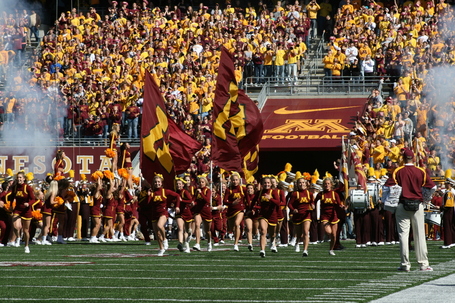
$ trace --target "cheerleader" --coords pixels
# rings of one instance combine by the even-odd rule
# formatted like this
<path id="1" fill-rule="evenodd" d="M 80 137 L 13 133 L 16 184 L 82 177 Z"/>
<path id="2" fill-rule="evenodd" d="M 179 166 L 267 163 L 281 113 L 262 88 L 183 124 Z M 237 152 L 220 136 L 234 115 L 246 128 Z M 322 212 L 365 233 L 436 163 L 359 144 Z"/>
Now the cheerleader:
<path id="1" fill-rule="evenodd" d="M 102 179 L 99 177 L 96 181 L 95 186 L 92 188 L 93 204 L 90 208 L 91 224 L 91 234 L 90 243 L 99 243 L 97 236 L 101 226 L 101 219 L 102 215 L 101 206 L 103 201 L 103 197 L 101 193 L 103 187 L 102 184 Z"/>
<path id="2" fill-rule="evenodd" d="M 253 199 L 255 195 L 255 190 L 253 184 L 249 184 L 246 186 L 245 205 L 246 210 L 245 218 L 244 223 L 245 221 L 246 232 L 248 244 L 248 249 L 253 252 L 253 235 L 257 235 L 258 229 L 258 218 L 257 214 L 253 215 L 252 209 L 253 203 Z"/>
<path id="3" fill-rule="evenodd" d="M 224 183 L 217 184 L 215 189 L 212 193 L 212 220 L 211 229 L 213 246 L 218 246 L 220 241 L 224 238 L 225 231 L 223 227 L 223 211 L 225 208 L 222 201 L 223 199 L 223 194 L 226 190 L 226 184 Z M 218 236 L 217 234 L 218 231 Z"/>
<path id="4" fill-rule="evenodd" d="M 311 221 L 312 212 L 314 208 L 313 196 L 311 192 L 307 189 L 308 183 L 304 178 L 300 178 L 296 181 L 297 187 L 297 191 L 295 191 L 290 194 L 288 206 L 292 215 L 292 222 L 294 226 L 294 239 L 301 239 L 303 234 L 304 242 L 304 247 L 303 256 L 308 256 L 309 233 L 310 227 L 312 220 Z M 300 253 L 300 247 L 298 241 L 295 246 L 295 251 Z"/>
<path id="5" fill-rule="evenodd" d="M 230 177 L 230 186 L 227 188 L 224 196 L 223 203 L 227 208 L 227 213 L 229 232 L 234 232 L 234 251 L 239 251 L 238 244 L 241 234 L 241 224 L 244 218 L 245 202 L 244 204 L 246 189 L 241 183 L 240 175 L 234 171 Z"/>
<path id="6" fill-rule="evenodd" d="M 56 154 L 54 168 L 54 174 L 53 178 L 57 177 L 58 176 L 63 176 L 64 174 L 65 163 L 64 160 L 65 156 L 66 156 L 64 151 L 62 150 L 58 150 Z"/>
<path id="7" fill-rule="evenodd" d="M 116 208 L 116 215 L 118 222 L 117 229 L 114 236 L 114 241 L 127 241 L 127 240 L 124 235 L 125 217 L 125 206 L 127 198 L 127 195 L 129 200 L 129 194 L 127 186 L 127 181 L 126 179 L 122 179 L 122 184 L 118 190 L 118 202 Z"/>
<path id="8" fill-rule="evenodd" d="M 114 232 L 114 226 L 113 224 L 115 220 L 117 204 L 118 204 L 118 188 L 117 179 L 110 179 L 107 186 L 108 186 L 107 192 L 105 194 L 103 203 L 104 207 L 103 206 L 104 229 L 103 233 L 99 239 L 102 242 L 112 242 L 114 237 L 113 238 Z"/>
<path id="9" fill-rule="evenodd" d="M 38 228 L 43 231 L 43 223 L 42 219 L 43 217 L 41 212 L 43 208 L 44 194 L 41 189 L 37 188 L 36 188 L 34 192 L 35 197 L 36 199 L 34 203 L 32 203 L 31 207 L 32 213 L 32 217 L 33 217 L 30 228 L 30 234 L 32 239 L 33 239 L 35 234 L 36 234 L 36 229 Z M 39 245 L 42 244 L 38 239 L 34 242 Z"/>
<path id="10" fill-rule="evenodd" d="M 19 172 L 16 177 L 16 180 L 12 187 L 12 191 L 10 197 L 9 195 L 9 200 L 11 203 L 16 202 L 13 212 L 12 222 L 13 224 L 15 240 L 15 246 L 18 247 L 20 246 L 20 234 L 21 228 L 24 235 L 25 249 L 25 253 L 30 253 L 29 245 L 30 235 L 29 231 L 32 218 L 32 213 L 31 206 L 35 201 L 34 191 L 30 186 L 25 183 L 25 172 Z"/>
<path id="11" fill-rule="evenodd" d="M 41 233 L 38 239 L 40 239 L 38 243 L 40 243 L 43 245 L 52 245 L 52 243 L 47 240 L 51 225 L 52 213 L 52 205 L 51 201 L 52 201 L 56 198 L 58 190 L 58 182 L 53 179 L 50 183 L 49 188 L 44 196 L 44 202 L 41 210 L 43 227 L 42 228 Z"/>
<path id="12" fill-rule="evenodd" d="M 201 227 L 201 223 L 205 224 L 204 225 L 204 231 L 206 232 L 207 244 L 207 251 L 212 251 L 211 236 L 211 226 L 212 218 L 210 201 L 211 197 L 211 190 L 207 187 L 208 183 L 207 179 L 201 175 L 199 178 L 199 185 L 196 191 L 196 197 L 195 201 L 191 203 L 192 208 L 192 212 L 194 215 L 195 225 L 196 243 L 193 247 L 194 250 L 200 251 Z"/>
<path id="13" fill-rule="evenodd" d="M 184 179 L 180 178 L 176 178 L 176 191 L 179 195 L 180 199 L 177 203 L 175 208 L 177 225 L 178 225 L 178 239 L 179 243 L 177 247 L 181 252 L 190 253 L 189 243 L 191 239 L 192 232 L 191 227 L 191 223 L 194 222 L 193 216 L 191 212 L 190 205 L 193 201 L 193 198 L 189 191 L 184 188 L 186 183 Z"/>
<path id="14" fill-rule="evenodd" d="M 341 202 L 339 196 L 333 189 L 333 182 L 331 178 L 325 178 L 323 181 L 323 191 L 319 193 L 315 199 L 315 202 L 320 201 L 321 205 L 321 212 L 320 219 L 324 227 L 325 232 L 330 238 L 330 247 L 329 254 L 335 256 L 334 249 L 336 244 L 337 234 L 337 229 L 339 220 L 336 209 L 337 205 L 341 207 Z"/>
<path id="15" fill-rule="evenodd" d="M 110 147 L 111 150 L 116 152 L 115 153 L 112 159 L 112 170 L 116 175 L 117 173 L 118 153 L 116 147 L 117 149 L 117 142 L 120 142 L 120 126 L 117 122 L 112 125 L 112 129 L 109 135 Z"/>
<path id="16" fill-rule="evenodd" d="M 1 184 L 0 201 L 0 248 L 8 244 L 12 247 L 12 243 L 8 243 L 8 237 L 10 234 L 12 229 L 12 225 L 10 213 L 11 213 L 10 203 L 8 198 L 11 193 L 10 189 L 10 185 L 11 181 L 5 181 Z"/>
<path id="17" fill-rule="evenodd" d="M 74 192 L 69 191 L 70 186 L 70 182 L 66 179 L 62 179 L 58 181 L 58 190 L 56 198 L 53 200 L 51 200 L 52 210 L 52 218 L 50 226 L 54 226 L 55 219 L 58 223 L 58 231 L 57 244 L 67 244 L 63 239 L 63 232 L 64 232 L 67 219 L 66 204 L 73 202 L 75 196 Z"/>
<path id="18" fill-rule="evenodd" d="M 273 240 L 275 236 L 275 232 L 278 221 L 277 212 L 280 207 L 280 198 L 277 191 L 272 189 L 272 185 L 271 178 L 267 177 L 262 179 L 262 188 L 256 195 L 253 202 L 253 207 L 252 214 L 254 215 L 258 213 L 259 228 L 260 236 L 260 256 L 265 259 L 265 249 L 267 241 L 267 232 L 271 240 L 271 251 L 275 253 L 277 252 L 277 248 L 273 244 Z"/>
<path id="19" fill-rule="evenodd" d="M 169 216 L 167 208 L 171 201 L 176 201 L 180 200 L 180 196 L 173 191 L 163 188 L 163 177 L 160 175 L 156 175 L 153 180 L 153 190 L 149 190 L 147 194 L 149 203 L 151 206 L 150 212 L 151 216 L 152 227 L 154 231 L 159 247 L 158 256 L 163 256 L 166 249 L 168 249 L 168 242 L 166 238 L 165 225 Z"/>

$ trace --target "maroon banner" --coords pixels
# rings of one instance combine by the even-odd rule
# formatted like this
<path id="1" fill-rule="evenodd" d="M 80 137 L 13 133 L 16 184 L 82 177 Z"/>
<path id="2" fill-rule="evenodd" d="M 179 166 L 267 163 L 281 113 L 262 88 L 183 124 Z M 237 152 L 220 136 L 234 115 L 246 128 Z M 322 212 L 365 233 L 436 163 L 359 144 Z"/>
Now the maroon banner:
<path id="1" fill-rule="evenodd" d="M 257 106 L 245 95 L 243 91 L 239 91 L 235 78 L 233 58 L 227 49 L 223 47 L 222 49 L 216 87 L 213 114 L 213 126 L 212 159 L 214 164 L 228 171 L 236 171 L 241 172 L 243 165 L 243 159 L 260 141 L 263 130 L 263 124 Z"/>
<path id="2" fill-rule="evenodd" d="M 196 152 L 202 148 L 202 144 L 197 141 L 187 134 L 170 118 L 168 118 L 168 123 L 170 138 L 169 137 L 170 145 L 170 151 L 174 164 L 175 173 L 178 175 L 183 173 L 187 170 L 191 163 L 192 159 Z"/>
<path id="3" fill-rule="evenodd" d="M 367 98 L 307 98 L 303 99 L 268 99 L 261 113 L 264 122 L 265 128 L 260 146 L 262 150 L 268 151 L 289 150 L 341 150 L 341 139 L 343 135 L 347 135 L 356 123 L 354 122 L 358 112 L 362 113 Z"/>
<path id="4" fill-rule="evenodd" d="M 174 189 L 174 165 L 170 151 L 168 120 L 164 101 L 157 85 L 150 74 L 146 71 L 146 80 L 145 78 L 141 131 L 141 170 L 144 177 L 151 185 L 156 174 L 162 175 L 164 179 L 163 184 L 165 188 Z"/>
<path id="5" fill-rule="evenodd" d="M 36 180 L 44 180 L 48 172 L 53 174 L 53 168 L 55 161 L 56 150 L 60 149 L 65 152 L 64 163 L 64 172 L 67 177 L 70 170 L 74 170 L 75 174 L 74 180 L 80 180 L 80 175 L 84 173 L 89 181 L 90 175 L 99 169 L 100 171 L 109 170 L 112 166 L 112 159 L 107 157 L 105 153 L 106 146 L 86 147 L 51 147 L 41 147 L 37 148 L 31 147 L 4 147 L 0 148 L 0 175 L 4 175 L 9 167 L 15 173 L 23 170 L 27 173 L 32 172 Z M 139 147 L 131 147 L 129 150 L 133 160 L 139 151 Z"/>

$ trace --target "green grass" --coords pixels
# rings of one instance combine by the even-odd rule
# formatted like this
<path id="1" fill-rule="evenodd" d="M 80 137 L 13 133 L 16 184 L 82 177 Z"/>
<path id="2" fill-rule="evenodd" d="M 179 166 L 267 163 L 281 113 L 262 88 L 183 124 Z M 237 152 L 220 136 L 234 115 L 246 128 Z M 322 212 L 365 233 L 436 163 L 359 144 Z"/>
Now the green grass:
<path id="1" fill-rule="evenodd" d="M 254 252 L 249 252 L 244 245 L 238 253 L 231 250 L 233 245 L 217 246 L 211 254 L 205 251 L 185 254 L 175 249 L 176 241 L 170 241 L 170 249 L 164 257 L 156 257 L 157 245 L 146 246 L 141 242 L 114 244 L 91 244 L 80 242 L 64 245 L 42 246 L 32 245 L 30 254 L 25 254 L 22 248 L 1 248 L 0 301 L 69 301 L 96 302 L 121 301 L 198 302 L 364 302 L 431 280 L 454 273 L 453 251 L 438 249 L 442 242 L 428 242 L 430 262 L 436 271 L 423 273 L 416 271 L 405 273 L 395 272 L 399 262 L 398 245 L 356 249 L 353 241 L 344 241 L 346 249 L 333 256 L 328 256 L 328 243 L 309 246 L 310 257 L 302 258 L 300 253 L 295 253 L 293 247 L 280 248 L 276 255 L 268 251 L 265 259 L 259 258 L 257 245 Z M 64 262 L 63 266 L 51 266 L 45 263 L 34 267 L 35 262 Z M 413 270 L 419 269 L 413 252 L 411 253 Z M 24 266 L 13 262 L 33 262 Z M 15 266 L 5 266 L 11 261 Z"/>

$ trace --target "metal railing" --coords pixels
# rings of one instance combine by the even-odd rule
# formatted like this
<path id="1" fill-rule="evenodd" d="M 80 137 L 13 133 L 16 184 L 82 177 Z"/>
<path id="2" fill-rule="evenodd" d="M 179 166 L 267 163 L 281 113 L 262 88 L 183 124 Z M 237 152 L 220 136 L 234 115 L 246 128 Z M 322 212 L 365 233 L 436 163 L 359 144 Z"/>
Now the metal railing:
<path id="1" fill-rule="evenodd" d="M 46 139 L 45 136 L 41 136 L 39 142 L 30 138 L 19 138 L 15 139 L 11 138 L 2 138 L 0 135 L 0 147 L 25 147 L 29 146 L 42 147 L 52 147 L 56 146 L 77 147 L 81 146 L 94 147 L 109 147 L 111 142 L 106 138 L 54 138 L 50 137 Z M 121 142 L 128 142 L 132 146 L 140 146 L 140 139 L 138 138 L 132 139 L 121 137 Z"/>

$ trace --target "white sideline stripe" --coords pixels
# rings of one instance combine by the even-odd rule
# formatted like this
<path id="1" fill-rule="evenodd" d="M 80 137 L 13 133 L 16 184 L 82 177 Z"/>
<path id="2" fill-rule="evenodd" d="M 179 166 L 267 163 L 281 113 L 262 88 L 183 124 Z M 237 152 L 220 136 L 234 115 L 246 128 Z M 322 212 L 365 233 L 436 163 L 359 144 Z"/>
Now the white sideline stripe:
<path id="1" fill-rule="evenodd" d="M 335 290 L 338 288 L 323 288 L 317 287 L 313 288 L 299 287 L 292 287 L 288 288 L 282 287 L 196 287 L 192 286 L 188 287 L 166 286 L 130 286 L 116 286 L 112 287 L 106 286 L 77 286 L 71 285 L 67 286 L 59 285 L 1 285 L 2 287 L 19 288 L 68 288 L 75 289 L 73 288 L 82 289 L 170 289 L 185 290 L 189 289 L 192 290 L 196 289 L 203 290 L 284 290 L 282 291 L 289 290 Z"/>
<path id="2" fill-rule="evenodd" d="M 333 278 L 278 278 L 264 279 L 266 278 L 241 278 L 235 277 L 231 278 L 215 277 L 204 277 L 200 278 L 196 277 L 191 277 L 192 281 L 203 280 L 230 280 L 253 281 L 277 281 L 275 282 L 284 281 L 311 281 L 315 280 L 320 281 L 333 281 Z M 115 279 L 130 280 L 177 280 L 177 277 L 134 277 L 116 276 Z M 92 277 L 82 276 L 64 276 L 54 275 L 53 278 L 83 279 L 107 279 L 111 280 L 113 276 L 96 276 Z M 25 279 L 29 278 L 34 279 L 40 279 L 44 277 L 40 276 L 2 276 L 2 279 Z M 363 281 L 363 279 L 343 279 L 343 281 Z"/>
<path id="3" fill-rule="evenodd" d="M 266 301 L 262 300 L 233 300 L 211 299 L 159 299 L 161 298 L 148 299 L 140 298 L 142 299 L 134 298 L 92 298 L 89 297 L 85 298 L 0 298 L 1 301 L 88 301 L 86 300 L 94 301 L 98 300 L 107 301 L 107 300 L 112 301 L 151 301 L 155 302 L 159 301 L 168 302 L 218 302 L 247 303 L 262 303 Z M 315 300 L 310 301 L 306 300 L 302 301 L 292 300 L 268 300 L 265 302 L 276 303 L 302 303 L 306 302 L 315 303 L 322 303 L 327 301 Z M 344 302 L 346 303 L 346 301 L 339 301 L 331 300 L 331 303 Z"/>

